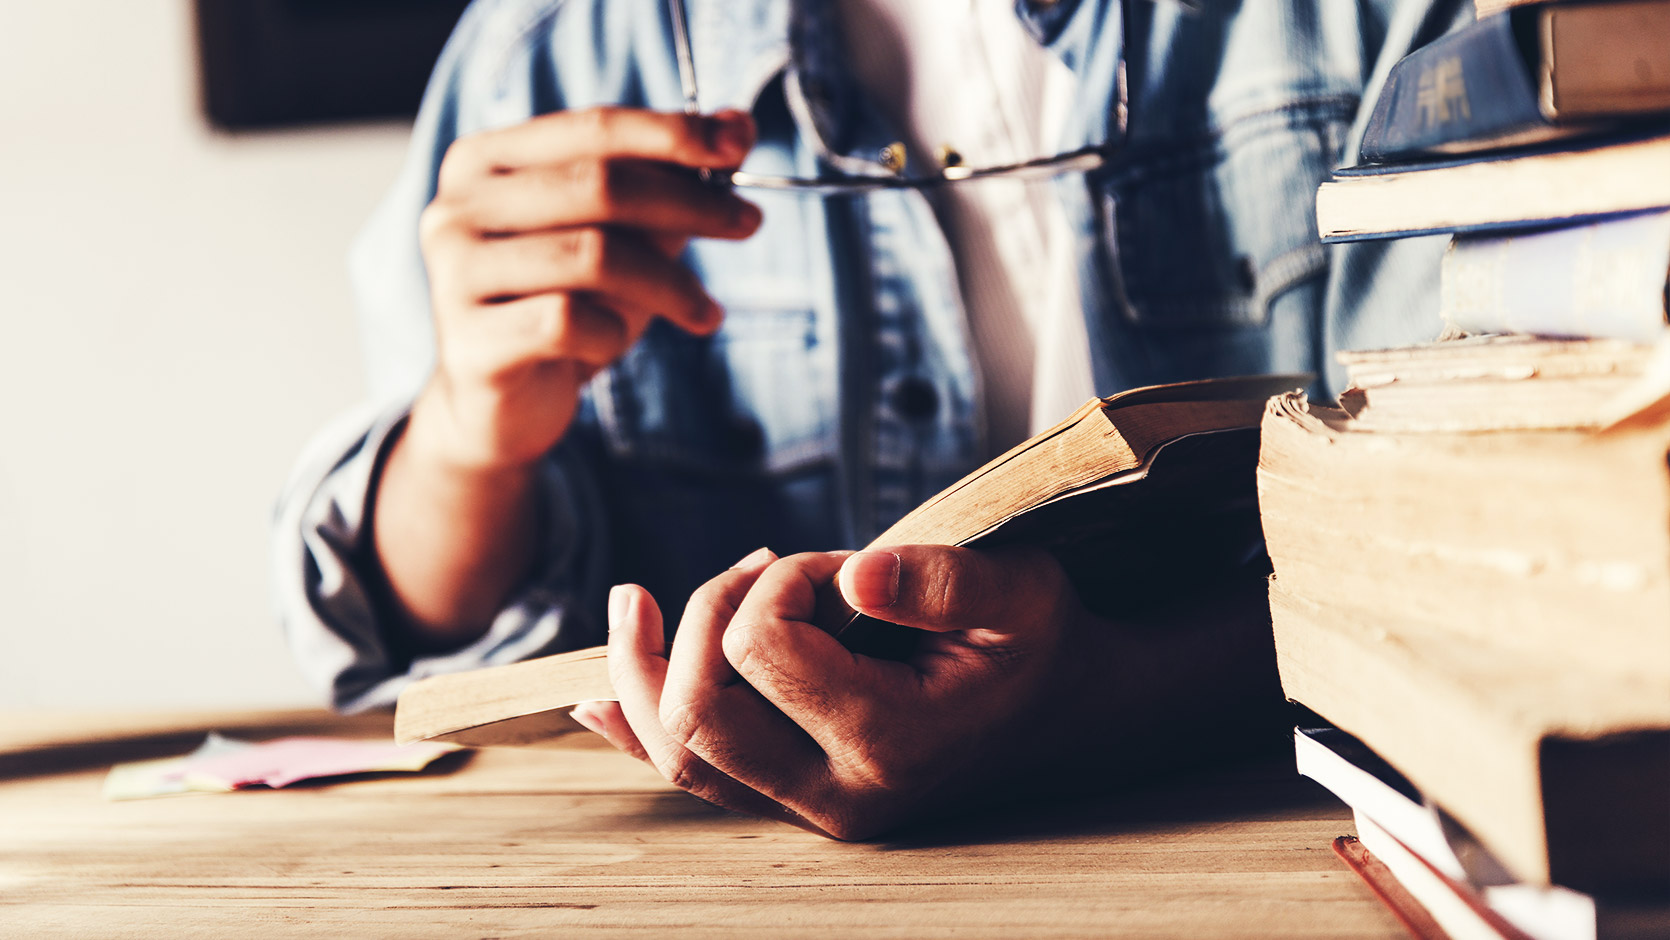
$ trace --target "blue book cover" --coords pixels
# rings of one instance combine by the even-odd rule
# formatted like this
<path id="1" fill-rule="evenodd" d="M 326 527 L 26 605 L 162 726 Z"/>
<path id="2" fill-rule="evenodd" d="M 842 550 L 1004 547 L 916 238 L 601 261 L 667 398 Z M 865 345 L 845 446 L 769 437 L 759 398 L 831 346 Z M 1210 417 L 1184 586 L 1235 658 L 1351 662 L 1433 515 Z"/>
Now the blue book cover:
<path id="1" fill-rule="evenodd" d="M 1360 156 L 1365 163 L 1380 163 L 1415 155 L 1464 149 L 1469 143 L 1509 145 L 1545 138 L 1558 131 L 1542 112 L 1531 64 L 1534 59 L 1534 20 L 1512 13 L 1488 17 L 1413 52 L 1393 67 L 1364 135 Z"/>
<path id="2" fill-rule="evenodd" d="M 1589 224 L 1500 235 L 1460 235 L 1453 239 L 1441 266 L 1441 312 L 1448 326 L 1466 333 L 1529 333 L 1547 336 L 1616 338 L 1641 343 L 1655 342 L 1665 332 L 1670 288 L 1670 211 L 1658 211 Z"/>
<path id="3" fill-rule="evenodd" d="M 1429 171 L 1440 171 L 1487 163 L 1503 163 L 1540 158 L 1559 158 L 1571 155 L 1592 154 L 1640 143 L 1652 143 L 1670 137 L 1670 118 L 1655 118 L 1613 127 L 1607 133 L 1587 136 L 1577 140 L 1548 141 L 1503 152 L 1433 152 L 1395 163 L 1372 162 L 1365 159 L 1356 164 L 1333 168 L 1332 177 L 1337 180 L 1377 176 L 1408 176 Z"/>

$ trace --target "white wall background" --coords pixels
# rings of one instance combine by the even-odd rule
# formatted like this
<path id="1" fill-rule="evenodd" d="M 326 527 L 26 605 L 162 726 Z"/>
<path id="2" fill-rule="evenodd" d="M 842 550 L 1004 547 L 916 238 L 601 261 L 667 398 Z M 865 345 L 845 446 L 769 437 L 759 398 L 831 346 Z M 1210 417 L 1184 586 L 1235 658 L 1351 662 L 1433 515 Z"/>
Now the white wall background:
<path id="1" fill-rule="evenodd" d="M 0 708 L 269 705 L 318 701 L 297 677 L 270 612 L 265 575 L 267 517 L 290 462 L 310 432 L 360 395 L 359 354 L 343 260 L 348 241 L 398 167 L 405 129 L 390 125 L 240 136 L 216 135 L 198 118 L 189 0 L 0 0 Z"/>

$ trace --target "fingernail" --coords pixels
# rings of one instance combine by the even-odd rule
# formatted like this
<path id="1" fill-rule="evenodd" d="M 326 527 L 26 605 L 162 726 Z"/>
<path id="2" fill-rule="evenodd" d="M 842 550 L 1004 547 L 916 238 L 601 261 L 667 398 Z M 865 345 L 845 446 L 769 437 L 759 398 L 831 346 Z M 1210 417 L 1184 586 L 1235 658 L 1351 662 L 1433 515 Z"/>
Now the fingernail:
<path id="1" fill-rule="evenodd" d="M 626 585 L 616 585 L 611 588 L 608 600 L 607 616 L 610 630 L 618 628 L 625 620 L 629 612 L 631 604 L 631 596 Z"/>
<path id="2" fill-rule="evenodd" d="M 849 557 L 843 565 L 840 575 L 841 587 L 849 602 L 855 607 L 872 609 L 889 607 L 897 601 L 899 589 L 901 563 L 899 555 L 887 552 L 864 551 Z"/>
<path id="3" fill-rule="evenodd" d="M 733 566 L 733 570 L 738 569 L 749 569 L 763 566 L 777 560 L 777 555 L 766 546 L 755 550 L 740 560 Z"/>
<path id="4" fill-rule="evenodd" d="M 740 163 L 754 144 L 754 130 L 752 121 L 744 111 L 728 110 L 715 115 L 709 126 L 710 145 L 715 154 L 728 161 Z"/>

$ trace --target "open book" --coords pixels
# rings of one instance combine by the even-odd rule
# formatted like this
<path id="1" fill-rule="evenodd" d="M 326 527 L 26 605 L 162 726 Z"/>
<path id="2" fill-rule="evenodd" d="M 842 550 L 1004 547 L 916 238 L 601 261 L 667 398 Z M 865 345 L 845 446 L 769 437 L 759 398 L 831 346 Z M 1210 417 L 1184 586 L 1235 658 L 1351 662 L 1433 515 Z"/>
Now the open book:
<path id="1" fill-rule="evenodd" d="M 871 543 L 870 548 L 905 544 L 984 545 L 1017 544 L 1057 545 L 1096 539 L 1126 543 L 1132 566 L 1168 557 L 1163 544 L 1189 540 L 1231 510 L 1251 510 L 1258 426 L 1268 397 L 1308 384 L 1309 377 L 1288 375 L 1212 380 L 1142 388 L 1086 403 L 1061 423 L 1006 452 L 913 510 Z M 423 679 L 408 687 L 399 698 L 394 736 L 402 743 L 433 738 L 473 746 L 536 743 L 579 728 L 567 715 L 578 702 L 613 699 L 603 648 L 593 648 L 497 667 Z M 854 617 L 831 590 L 821 625 L 847 640 Z"/>

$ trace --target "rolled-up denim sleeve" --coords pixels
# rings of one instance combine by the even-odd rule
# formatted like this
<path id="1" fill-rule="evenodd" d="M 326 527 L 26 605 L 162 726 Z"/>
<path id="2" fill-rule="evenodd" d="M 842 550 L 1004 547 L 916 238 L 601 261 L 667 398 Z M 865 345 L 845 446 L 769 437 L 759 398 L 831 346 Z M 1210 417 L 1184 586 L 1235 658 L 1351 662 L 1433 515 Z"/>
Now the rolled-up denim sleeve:
<path id="1" fill-rule="evenodd" d="M 566 444 L 542 462 L 537 495 L 544 535 L 532 577 L 506 602 L 483 636 L 467 646 L 436 655 L 410 655 L 389 634 L 391 616 L 371 538 L 370 513 L 383 454 L 406 418 L 405 406 L 364 407 L 347 415 L 320 434 L 299 461 L 279 505 L 274 531 L 273 577 L 279 614 L 289 645 L 307 680 L 326 693 L 335 708 L 351 711 L 392 703 L 404 686 L 424 676 L 510 662 L 601 642 L 606 632 L 596 612 L 602 610 L 606 551 L 597 519 L 587 518 L 597 503 L 581 446 Z"/>
<path id="2" fill-rule="evenodd" d="M 371 401 L 319 432 L 297 463 L 275 510 L 271 563 L 277 614 L 303 674 L 340 709 L 355 710 L 392 703 L 405 684 L 427 675 L 501 663 L 601 642 L 606 550 L 604 525 L 596 515 L 594 455 L 580 441 L 566 441 L 543 461 L 538 493 L 544 535 L 530 579 L 507 602 L 482 637 L 467 646 L 438 655 L 414 655 L 400 644 L 371 537 L 372 512 L 383 456 L 405 421 L 410 403 L 434 367 L 434 338 L 426 276 L 419 241 L 419 217 L 434 196 L 440 163 L 452 142 L 468 133 L 515 123 L 564 104 L 549 68 L 538 68 L 537 47 L 559 2 L 552 0 L 477 0 L 460 20 L 430 79 L 404 167 L 353 247 L 350 264 L 362 334 Z"/>

